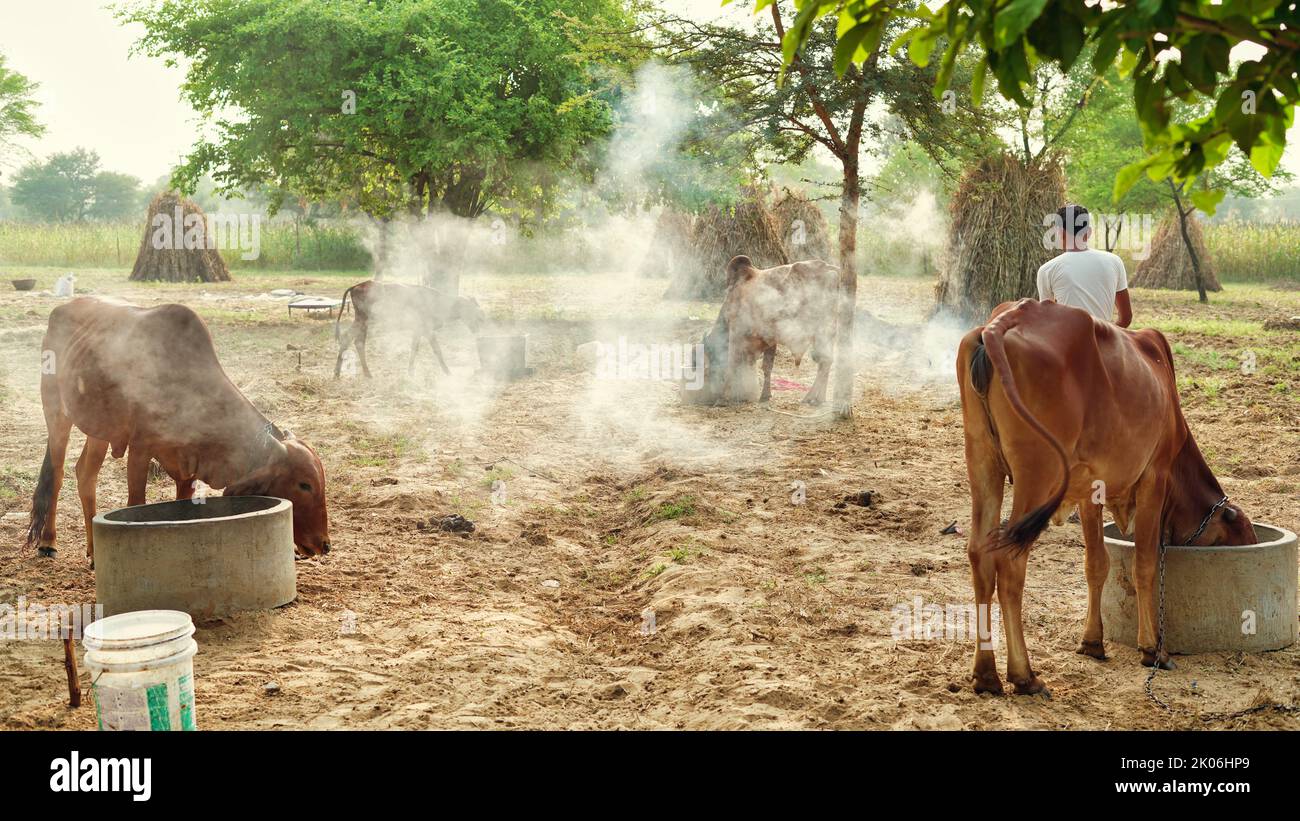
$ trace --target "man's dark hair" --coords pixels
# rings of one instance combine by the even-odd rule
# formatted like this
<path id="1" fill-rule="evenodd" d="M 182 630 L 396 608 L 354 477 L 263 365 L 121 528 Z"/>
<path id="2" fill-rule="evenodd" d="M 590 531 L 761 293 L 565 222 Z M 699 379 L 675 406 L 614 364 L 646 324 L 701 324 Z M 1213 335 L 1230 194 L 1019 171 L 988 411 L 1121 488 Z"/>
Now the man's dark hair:
<path id="1" fill-rule="evenodd" d="M 1057 209 L 1058 222 L 1064 234 L 1077 240 L 1082 233 L 1090 227 L 1090 216 L 1087 208 L 1077 204 L 1070 204 Z"/>

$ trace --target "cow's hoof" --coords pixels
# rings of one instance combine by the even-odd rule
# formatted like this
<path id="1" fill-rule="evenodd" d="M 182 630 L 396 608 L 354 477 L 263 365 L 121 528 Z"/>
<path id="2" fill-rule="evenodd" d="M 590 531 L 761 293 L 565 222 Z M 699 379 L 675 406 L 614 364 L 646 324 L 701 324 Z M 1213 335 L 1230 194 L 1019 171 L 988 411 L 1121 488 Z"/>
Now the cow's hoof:
<path id="1" fill-rule="evenodd" d="M 52 546 L 39 546 L 37 549 L 37 556 L 44 558 L 53 558 L 56 553 L 56 549 Z"/>
<path id="2" fill-rule="evenodd" d="M 1041 695 L 1047 699 L 1051 699 L 1051 693 L 1044 683 L 1036 676 L 1031 676 L 1026 682 L 1014 682 L 1014 691 L 1016 695 Z"/>
<path id="3" fill-rule="evenodd" d="M 1084 639 L 1075 652 L 1078 654 L 1089 656 L 1095 659 L 1103 661 L 1107 659 L 1102 641 L 1091 642 Z"/>
<path id="4" fill-rule="evenodd" d="M 1002 682 L 996 672 L 983 674 L 977 673 L 972 675 L 973 690 L 976 694 L 987 693 L 994 695 L 1000 696 L 1004 694 Z"/>
<path id="5" fill-rule="evenodd" d="M 1163 670 L 1175 670 L 1176 666 L 1173 660 L 1165 653 L 1158 659 L 1156 654 L 1153 650 L 1142 649 L 1142 666 L 1149 667 L 1156 667 Z"/>

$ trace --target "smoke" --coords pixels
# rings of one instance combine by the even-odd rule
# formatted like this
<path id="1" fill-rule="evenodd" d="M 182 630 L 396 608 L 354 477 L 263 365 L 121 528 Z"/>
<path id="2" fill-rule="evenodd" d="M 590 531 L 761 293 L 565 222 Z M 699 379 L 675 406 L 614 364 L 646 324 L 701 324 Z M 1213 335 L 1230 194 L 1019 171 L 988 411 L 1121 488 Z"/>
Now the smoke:
<path id="1" fill-rule="evenodd" d="M 706 175 L 708 171 L 681 149 L 701 121 L 713 114 L 700 101 L 708 96 L 687 70 L 650 63 L 639 70 L 615 115 L 616 127 L 599 152 L 600 165 L 589 180 L 563 180 L 557 218 L 526 226 L 492 213 L 471 221 L 445 215 L 370 224 L 365 237 L 383 278 L 409 283 L 459 281 L 461 294 L 477 297 L 495 323 L 480 334 L 530 334 L 530 364 L 539 369 L 538 380 L 558 380 L 544 391 L 549 406 L 558 390 L 569 394 L 558 414 L 580 447 L 589 449 L 591 463 L 636 469 L 652 461 L 692 465 L 735 459 L 740 449 L 716 430 L 702 436 L 699 408 L 683 407 L 679 381 L 657 368 L 651 379 L 640 372 L 599 370 L 579 350 L 631 348 L 676 352 L 668 358 L 681 363 L 715 316 L 716 308 L 669 302 L 646 313 L 639 307 L 670 278 L 647 280 L 639 274 L 654 234 L 657 193 Z M 925 317 L 915 302 L 872 290 L 863 292 L 856 351 L 860 367 L 891 391 L 954 390 L 953 361 L 964 328 L 954 318 Z M 448 440 L 463 448 L 492 442 L 494 413 L 507 396 L 517 397 L 535 387 L 526 383 L 501 384 L 474 375 L 477 361 L 470 332 L 454 326 L 440 332 L 452 377 L 435 374 L 432 398 L 418 378 L 401 382 L 407 401 L 427 402 L 438 427 L 424 441 L 431 456 Z M 925 191 L 864 216 L 864 234 L 889 237 L 896 248 L 915 257 L 938 254 L 947 226 L 933 192 Z M 415 329 L 390 326 L 386 346 L 405 368 L 405 340 Z M 385 417 L 392 400 L 366 402 L 367 423 L 383 428 L 400 424 Z M 545 454 L 519 455 L 545 467 Z M 574 314 L 578 322 L 555 322 Z M 432 367 L 417 361 L 417 372 Z"/>
<path id="2" fill-rule="evenodd" d="M 901 275 L 924 278 L 928 288 L 924 294 L 904 294 L 901 285 L 915 280 L 900 280 L 900 289 L 891 288 L 891 279 L 885 286 L 859 290 L 859 317 L 855 325 L 855 339 L 860 365 L 871 372 L 871 380 L 890 393 L 926 391 L 950 398 L 956 398 L 955 366 L 958 344 L 970 327 L 962 319 L 945 312 L 934 312 L 932 295 L 928 287 L 944 266 L 944 247 L 949 223 L 934 192 L 924 187 L 909 197 L 893 197 L 877 205 L 862 218 L 866 236 L 863 267 L 867 273 L 891 277 Z"/>

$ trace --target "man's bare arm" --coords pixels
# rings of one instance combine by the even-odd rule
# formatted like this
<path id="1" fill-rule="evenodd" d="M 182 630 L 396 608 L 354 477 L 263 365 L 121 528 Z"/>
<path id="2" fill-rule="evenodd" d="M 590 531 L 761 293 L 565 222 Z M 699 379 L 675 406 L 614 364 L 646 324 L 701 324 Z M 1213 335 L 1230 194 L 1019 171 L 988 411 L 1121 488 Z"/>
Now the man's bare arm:
<path id="1" fill-rule="evenodd" d="M 1127 329 L 1130 325 L 1133 317 L 1129 291 L 1126 289 L 1117 292 L 1115 296 L 1115 302 L 1118 313 L 1116 324 Z"/>

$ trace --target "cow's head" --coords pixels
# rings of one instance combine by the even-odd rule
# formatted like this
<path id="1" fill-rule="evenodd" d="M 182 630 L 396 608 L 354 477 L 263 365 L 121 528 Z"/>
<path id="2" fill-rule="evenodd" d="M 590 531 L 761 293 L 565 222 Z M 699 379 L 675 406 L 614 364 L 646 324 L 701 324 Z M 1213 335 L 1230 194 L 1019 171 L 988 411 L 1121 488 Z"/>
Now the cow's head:
<path id="1" fill-rule="evenodd" d="M 486 320 L 484 313 L 475 299 L 471 297 L 458 297 L 455 303 L 454 317 L 464 323 L 473 333 L 477 333 Z"/>
<path id="2" fill-rule="evenodd" d="M 318 556 L 329 552 L 330 548 L 325 490 L 325 477 L 322 464 L 312 448 L 289 433 L 276 431 L 274 437 L 268 436 L 269 459 L 264 466 L 250 475 L 227 486 L 223 495 L 260 495 L 286 499 L 292 502 L 294 542 L 297 553 L 305 557 Z"/>
<path id="3" fill-rule="evenodd" d="M 1208 507 L 1198 515 L 1183 515 L 1182 527 L 1174 531 L 1171 543 L 1184 544 L 1195 532 L 1208 514 L 1209 518 L 1203 531 L 1191 544 L 1199 546 L 1219 545 L 1230 546 L 1252 545 L 1258 542 L 1253 525 L 1246 513 L 1237 505 L 1227 502 L 1211 512 Z"/>

